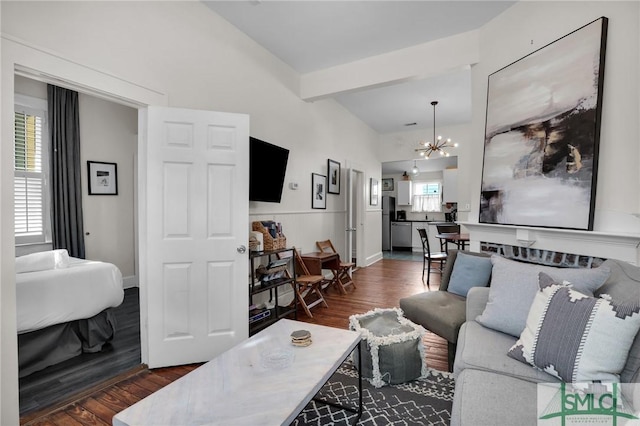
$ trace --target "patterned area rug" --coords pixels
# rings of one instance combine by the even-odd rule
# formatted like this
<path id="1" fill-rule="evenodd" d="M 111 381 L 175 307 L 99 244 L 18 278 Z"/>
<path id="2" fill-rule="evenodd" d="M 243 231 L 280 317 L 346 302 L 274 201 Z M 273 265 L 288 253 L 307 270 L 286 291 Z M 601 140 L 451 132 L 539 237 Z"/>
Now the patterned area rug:
<path id="1" fill-rule="evenodd" d="M 449 425 L 454 387 L 454 381 L 451 374 L 430 369 L 428 377 L 401 384 L 376 388 L 363 378 L 363 413 L 358 425 Z M 317 397 L 329 401 L 351 406 L 356 408 L 358 399 L 358 370 L 348 361 L 341 366 L 320 391 Z M 292 424 L 297 426 L 310 425 L 348 425 L 357 414 L 327 405 L 312 400 Z"/>

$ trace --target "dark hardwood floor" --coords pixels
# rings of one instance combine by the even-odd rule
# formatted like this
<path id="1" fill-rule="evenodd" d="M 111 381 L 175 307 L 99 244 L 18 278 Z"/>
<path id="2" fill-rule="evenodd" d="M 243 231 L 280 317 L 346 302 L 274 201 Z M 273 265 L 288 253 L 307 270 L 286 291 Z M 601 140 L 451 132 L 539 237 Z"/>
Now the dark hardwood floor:
<path id="1" fill-rule="evenodd" d="M 129 371 L 136 367 L 140 366 L 141 360 L 140 350 L 139 295 L 137 288 L 125 289 L 125 297 L 123 303 L 118 307 L 114 309 L 117 323 L 116 333 L 113 340 L 104 346 L 103 351 L 96 353 L 84 353 L 74 358 L 42 370 L 20 379 L 20 415 L 27 418 L 30 414 L 61 403 L 71 395 L 75 395 L 93 387 L 103 382 L 107 379 Z"/>
<path id="2" fill-rule="evenodd" d="M 110 425 L 112 418 L 115 414 L 198 367 L 200 363 L 186 366 L 172 367 L 150 370 L 144 368 L 124 373 L 77 395 L 67 403 L 34 413 L 21 419 L 21 424 L 34 425 Z M 357 288 L 348 287 L 348 295 L 340 295 L 336 289 L 328 289 L 326 296 L 329 308 L 318 306 L 312 309 L 313 318 L 309 318 L 302 312 L 298 314 L 298 320 L 347 329 L 349 315 L 363 313 L 375 308 L 396 307 L 400 298 L 421 292 L 426 290 L 421 281 L 422 263 L 408 260 L 384 259 L 371 266 L 360 269 L 353 274 Z M 431 333 L 427 333 L 424 340 L 427 348 L 426 355 L 428 367 L 444 371 L 447 371 L 447 346 L 445 340 Z M 431 275 L 431 287 L 436 289 L 441 278 L 436 273 Z"/>

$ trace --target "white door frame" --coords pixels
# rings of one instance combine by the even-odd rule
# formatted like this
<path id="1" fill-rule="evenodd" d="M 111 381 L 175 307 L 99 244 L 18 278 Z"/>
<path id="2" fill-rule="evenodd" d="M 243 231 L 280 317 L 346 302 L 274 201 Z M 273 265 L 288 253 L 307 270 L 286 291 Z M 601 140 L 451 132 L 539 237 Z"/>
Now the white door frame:
<path id="1" fill-rule="evenodd" d="M 66 59 L 56 53 L 43 50 L 26 42 L 4 35 L 1 40 L 0 97 L 0 118 L 1 140 L 6 142 L 0 145 L 0 331 L 0 396 L 0 424 L 19 424 L 17 338 L 16 310 L 14 222 L 13 203 L 13 144 L 7 142 L 13 140 L 14 78 L 15 74 L 64 87 L 121 104 L 136 108 L 152 105 L 167 106 L 169 97 L 161 91 L 145 87 L 144 85 L 126 81 L 111 75 Z M 141 343 L 146 339 L 146 331 L 141 326 Z M 142 299 L 145 295 L 141 294 L 141 316 L 142 314 Z"/>
<path id="2" fill-rule="evenodd" d="M 351 199 L 347 200 L 346 219 L 347 228 L 355 212 L 356 220 L 353 226 L 356 230 L 355 246 L 356 256 L 356 267 L 368 266 L 363 262 L 365 258 L 364 227 L 365 197 L 364 168 L 358 163 L 347 161 L 346 166 L 348 175 L 347 182 L 349 186 L 347 192 Z M 351 239 L 346 237 L 346 248 L 349 261 L 351 260 L 351 252 L 352 246 L 348 243 Z"/>

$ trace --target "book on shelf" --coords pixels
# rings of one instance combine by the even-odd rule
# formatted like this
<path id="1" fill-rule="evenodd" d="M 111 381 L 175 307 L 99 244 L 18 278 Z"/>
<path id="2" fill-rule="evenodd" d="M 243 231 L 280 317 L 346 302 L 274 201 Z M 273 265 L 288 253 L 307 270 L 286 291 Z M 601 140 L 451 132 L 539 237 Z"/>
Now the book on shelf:
<path id="1" fill-rule="evenodd" d="M 271 313 L 269 309 L 263 308 L 257 308 L 249 311 L 249 322 L 250 324 L 257 321 L 261 320 L 270 316 Z"/>

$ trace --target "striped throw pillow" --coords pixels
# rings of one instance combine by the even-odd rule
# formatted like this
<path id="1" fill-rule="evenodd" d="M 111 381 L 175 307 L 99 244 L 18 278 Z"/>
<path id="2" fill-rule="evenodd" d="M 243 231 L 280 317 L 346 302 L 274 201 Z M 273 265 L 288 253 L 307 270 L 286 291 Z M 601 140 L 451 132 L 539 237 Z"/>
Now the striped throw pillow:
<path id="1" fill-rule="evenodd" d="M 598 298 L 585 295 L 573 289 L 568 282 L 558 283 L 546 273 L 539 273 L 539 288 L 528 315 L 526 326 L 519 339 L 507 354 L 513 358 L 529 364 L 566 382 L 586 382 L 591 381 L 618 382 L 620 373 L 624 367 L 629 351 L 640 326 L 640 300 L 613 300 L 605 294 Z"/>

